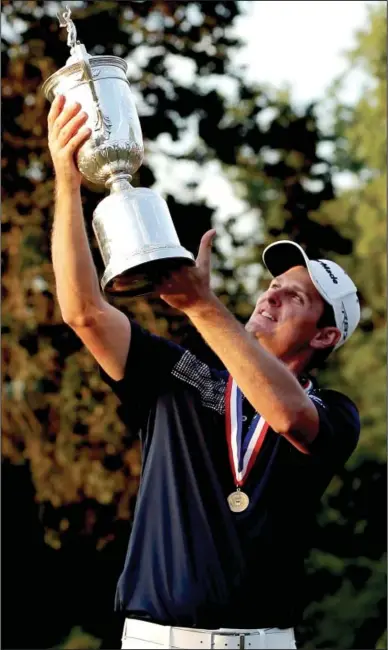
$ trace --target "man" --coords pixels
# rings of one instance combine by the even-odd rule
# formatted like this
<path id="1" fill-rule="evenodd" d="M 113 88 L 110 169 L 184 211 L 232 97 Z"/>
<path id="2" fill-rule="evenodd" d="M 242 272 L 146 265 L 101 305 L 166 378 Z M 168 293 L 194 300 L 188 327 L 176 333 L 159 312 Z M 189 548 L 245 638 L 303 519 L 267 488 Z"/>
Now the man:
<path id="1" fill-rule="evenodd" d="M 102 298 L 84 227 L 80 193 L 80 176 L 74 164 L 74 152 L 90 134 L 79 105 L 65 106 L 64 97 L 56 98 L 49 113 L 49 143 L 56 174 L 56 206 L 53 233 L 52 252 L 58 299 L 64 321 L 75 331 L 99 363 L 103 375 L 123 403 L 127 426 L 140 435 L 142 446 L 142 475 L 128 551 L 116 596 L 116 608 L 126 614 L 122 648 L 157 647 L 196 648 L 295 648 L 293 629 L 302 616 L 299 593 L 310 528 L 319 500 L 335 472 L 342 467 L 356 446 L 359 434 L 358 410 L 348 398 L 335 391 L 318 389 L 306 376 L 306 371 L 348 339 L 359 322 L 360 311 L 355 285 L 339 266 L 327 260 L 310 261 L 299 246 L 290 242 L 273 243 L 264 252 L 264 262 L 274 278 L 266 292 L 260 296 L 245 329 L 229 312 L 210 289 L 211 230 L 203 236 L 195 267 L 174 272 L 158 289 L 163 300 L 185 313 L 226 368 L 222 372 L 210 368 L 185 349 L 144 331 Z"/>

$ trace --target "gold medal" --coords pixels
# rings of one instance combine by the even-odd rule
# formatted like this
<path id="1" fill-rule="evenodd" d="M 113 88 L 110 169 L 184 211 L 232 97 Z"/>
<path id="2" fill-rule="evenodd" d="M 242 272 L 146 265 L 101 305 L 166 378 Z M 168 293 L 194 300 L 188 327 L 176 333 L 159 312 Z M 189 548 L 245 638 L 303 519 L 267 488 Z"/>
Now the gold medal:
<path id="1" fill-rule="evenodd" d="M 238 489 L 230 494 L 227 498 L 228 504 L 231 511 L 237 513 L 242 512 L 246 510 L 249 504 L 249 498 L 247 494 Z"/>

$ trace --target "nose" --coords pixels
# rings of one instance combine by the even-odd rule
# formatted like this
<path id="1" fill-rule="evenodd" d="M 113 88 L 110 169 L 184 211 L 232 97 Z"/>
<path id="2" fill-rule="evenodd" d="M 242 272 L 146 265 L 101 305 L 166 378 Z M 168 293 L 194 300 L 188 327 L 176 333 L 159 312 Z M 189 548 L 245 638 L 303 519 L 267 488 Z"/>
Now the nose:
<path id="1" fill-rule="evenodd" d="M 268 292 L 268 297 L 267 295 L 268 302 L 272 305 L 279 307 L 281 303 L 282 294 L 281 289 L 274 288 L 276 289 L 270 289 Z"/>

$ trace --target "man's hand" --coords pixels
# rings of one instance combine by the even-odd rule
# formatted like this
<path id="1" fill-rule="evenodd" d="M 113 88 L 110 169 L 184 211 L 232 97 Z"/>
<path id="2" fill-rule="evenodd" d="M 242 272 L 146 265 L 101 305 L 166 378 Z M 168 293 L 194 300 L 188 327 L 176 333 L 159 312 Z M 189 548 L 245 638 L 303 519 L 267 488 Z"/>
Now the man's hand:
<path id="1" fill-rule="evenodd" d="M 76 103 L 65 106 L 65 98 L 62 94 L 55 98 L 52 104 L 48 117 L 48 139 L 49 149 L 51 154 L 56 175 L 58 181 L 67 183 L 73 187 L 79 187 L 81 183 L 81 176 L 76 166 L 74 158 L 76 151 L 91 134 L 91 129 L 84 126 L 88 116 L 86 113 L 81 111 L 81 105 Z"/>
<path id="2" fill-rule="evenodd" d="M 178 270 L 172 272 L 157 289 L 160 296 L 167 304 L 186 313 L 195 308 L 205 306 L 215 298 L 214 294 L 210 287 L 211 255 L 211 248 L 213 239 L 216 231 L 213 229 L 206 232 L 202 237 L 196 261 L 196 265 L 192 267 L 183 266 Z"/>

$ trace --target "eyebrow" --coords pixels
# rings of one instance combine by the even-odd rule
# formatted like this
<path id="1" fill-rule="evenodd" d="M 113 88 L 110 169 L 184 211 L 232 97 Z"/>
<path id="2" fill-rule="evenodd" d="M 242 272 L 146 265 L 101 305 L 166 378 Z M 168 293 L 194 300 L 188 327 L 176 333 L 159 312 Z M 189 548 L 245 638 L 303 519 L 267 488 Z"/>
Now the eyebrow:
<path id="1" fill-rule="evenodd" d="M 289 289 L 296 292 L 297 293 L 301 293 L 307 298 L 310 303 L 311 305 L 313 301 L 313 300 L 311 295 L 302 287 L 299 285 L 295 284 L 291 284 L 288 288 Z M 282 283 L 279 277 L 276 277 L 271 281 L 270 286 L 274 283 L 278 283 L 281 285 Z"/>

